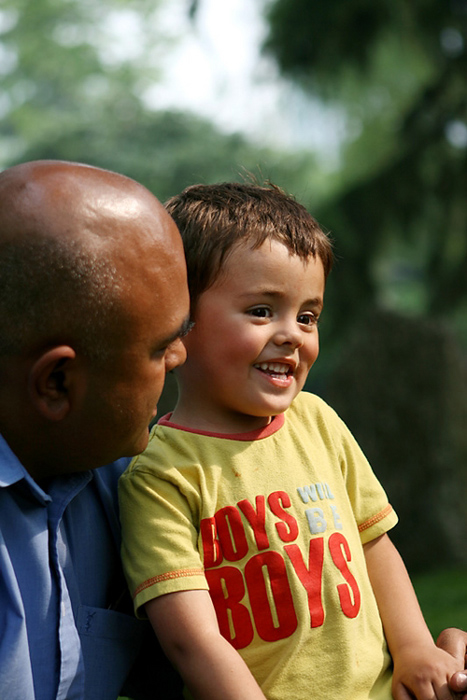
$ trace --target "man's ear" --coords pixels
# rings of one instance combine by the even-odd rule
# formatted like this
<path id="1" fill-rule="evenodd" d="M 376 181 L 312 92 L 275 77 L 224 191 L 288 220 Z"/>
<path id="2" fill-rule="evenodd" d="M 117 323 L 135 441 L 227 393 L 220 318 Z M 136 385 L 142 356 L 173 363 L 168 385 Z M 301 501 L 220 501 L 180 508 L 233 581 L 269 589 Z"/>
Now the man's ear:
<path id="1" fill-rule="evenodd" d="M 72 367 L 77 353 L 69 346 L 64 345 L 55 347 L 43 353 L 34 363 L 30 369 L 28 385 L 29 396 L 36 408 L 43 418 L 53 421 L 59 421 L 66 417 L 71 407 L 71 399 L 70 392 L 72 381 Z"/>

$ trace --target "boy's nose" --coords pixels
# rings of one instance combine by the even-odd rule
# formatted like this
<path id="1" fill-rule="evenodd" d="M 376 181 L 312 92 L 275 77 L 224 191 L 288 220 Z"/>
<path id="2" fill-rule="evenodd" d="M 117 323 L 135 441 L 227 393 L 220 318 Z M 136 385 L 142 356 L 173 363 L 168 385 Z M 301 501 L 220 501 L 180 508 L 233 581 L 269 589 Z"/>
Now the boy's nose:
<path id="1" fill-rule="evenodd" d="M 165 357 L 165 367 L 167 373 L 172 370 L 178 366 L 184 363 L 187 355 L 185 347 L 181 339 L 176 339 L 170 346 L 167 350 Z"/>
<path id="2" fill-rule="evenodd" d="M 298 326 L 295 319 L 292 321 L 285 321 L 281 323 L 276 332 L 274 338 L 275 345 L 289 345 L 294 348 L 299 347 L 303 344 L 303 337 L 302 332 Z"/>

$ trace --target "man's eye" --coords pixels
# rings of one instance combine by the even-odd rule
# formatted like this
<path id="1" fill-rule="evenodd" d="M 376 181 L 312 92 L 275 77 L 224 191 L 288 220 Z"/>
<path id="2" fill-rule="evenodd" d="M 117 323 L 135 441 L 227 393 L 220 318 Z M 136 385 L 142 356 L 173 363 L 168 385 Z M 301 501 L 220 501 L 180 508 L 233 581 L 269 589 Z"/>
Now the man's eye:
<path id="1" fill-rule="evenodd" d="M 300 324 L 308 326 L 317 325 L 319 320 L 317 316 L 313 313 L 312 312 L 308 312 L 306 313 L 300 314 L 297 319 Z"/>
<path id="2" fill-rule="evenodd" d="M 169 346 L 164 346 L 164 347 L 156 349 L 152 354 L 153 358 L 160 358 L 164 356 L 167 351 Z"/>
<path id="3" fill-rule="evenodd" d="M 266 307 L 256 307 L 250 310 L 249 309 L 248 314 L 257 318 L 267 318 L 271 316 L 271 314 L 270 310 Z"/>

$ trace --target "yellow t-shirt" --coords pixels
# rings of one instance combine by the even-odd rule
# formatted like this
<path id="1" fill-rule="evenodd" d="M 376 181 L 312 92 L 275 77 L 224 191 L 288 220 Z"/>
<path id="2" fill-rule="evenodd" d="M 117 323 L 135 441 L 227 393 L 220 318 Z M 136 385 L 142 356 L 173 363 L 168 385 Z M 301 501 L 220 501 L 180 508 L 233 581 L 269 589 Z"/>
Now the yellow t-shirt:
<path id="1" fill-rule="evenodd" d="M 331 408 L 316 396 L 302 392 L 284 415 L 277 416 L 266 428 L 248 434 L 223 436 L 187 430 L 163 420 L 153 431 L 147 450 L 133 461 L 120 481 L 124 565 L 137 612 L 150 599 L 175 591 L 209 588 L 222 633 L 239 651 L 269 700 L 308 699 L 390 700 L 392 668 L 374 595 L 368 578 L 362 545 L 392 528 L 398 520 L 384 492 L 352 435 Z"/>

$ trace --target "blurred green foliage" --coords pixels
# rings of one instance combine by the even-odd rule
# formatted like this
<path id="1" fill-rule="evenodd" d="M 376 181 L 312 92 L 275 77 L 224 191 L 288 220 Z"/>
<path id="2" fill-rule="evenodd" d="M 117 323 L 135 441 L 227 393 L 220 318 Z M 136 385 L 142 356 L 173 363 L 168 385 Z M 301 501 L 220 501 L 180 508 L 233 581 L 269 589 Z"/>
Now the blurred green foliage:
<path id="1" fill-rule="evenodd" d="M 158 13 L 166 0 L 103 0 L 98 3 L 85 0 L 4 0 L 0 10 L 0 166 L 5 167 L 19 161 L 46 158 L 75 160 L 115 170 L 141 181 L 163 201 L 190 184 L 243 178 L 246 172 L 251 172 L 259 179 L 271 179 L 293 192 L 301 190 L 305 181 L 310 188 L 315 174 L 314 161 L 308 154 L 288 153 L 255 147 L 239 134 L 224 135 L 207 120 L 188 113 L 150 109 L 145 98 L 147 89 L 159 80 L 161 58 L 175 40 L 161 30 Z M 194 75 L 193 80 L 202 80 L 202 76 Z"/>
<path id="2" fill-rule="evenodd" d="M 467 342 L 467 203 L 465 195 L 467 188 L 467 93 L 464 81 L 467 69 L 467 0 L 412 2 L 408 0 L 314 0 L 274 0 L 266 6 L 269 32 L 264 49 L 275 57 L 284 75 L 298 83 L 305 91 L 321 97 L 345 112 L 347 120 L 347 138 L 343 146 L 341 167 L 336 176 L 336 188 L 318 216 L 334 233 L 342 263 L 338 265 L 329 289 L 335 333 L 341 334 L 364 306 L 379 305 L 406 313 L 445 318 Z"/>
<path id="3" fill-rule="evenodd" d="M 425 619 L 430 630 L 435 639 L 445 627 L 456 627 L 467 630 L 467 600 L 465 594 L 465 583 L 467 576 L 467 571 L 463 570 L 450 569 L 428 574 L 415 575 L 412 579 Z"/>

